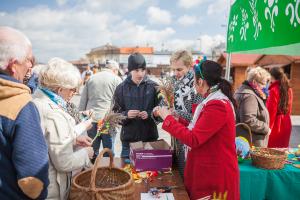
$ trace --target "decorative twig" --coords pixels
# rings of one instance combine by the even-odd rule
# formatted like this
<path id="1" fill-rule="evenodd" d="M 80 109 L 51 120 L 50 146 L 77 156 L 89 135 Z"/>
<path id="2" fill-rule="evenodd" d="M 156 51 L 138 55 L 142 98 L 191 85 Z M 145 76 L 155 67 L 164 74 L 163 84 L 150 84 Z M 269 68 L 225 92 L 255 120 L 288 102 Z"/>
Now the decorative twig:
<path id="1" fill-rule="evenodd" d="M 96 139 L 98 137 L 102 134 L 109 134 L 109 129 L 113 129 L 119 126 L 121 122 L 125 119 L 127 118 L 120 113 L 116 113 L 110 109 L 105 115 L 104 118 L 99 120 L 97 126 L 97 133 L 95 137 L 93 138 L 92 143 L 93 145 L 93 143 Z"/>
<path id="2" fill-rule="evenodd" d="M 168 108 L 173 108 L 174 106 L 174 87 L 172 82 L 170 78 L 166 78 L 168 79 L 162 79 L 160 80 L 161 84 L 156 88 L 158 89 L 160 93 L 159 96 L 163 97 L 164 100 L 167 104 Z"/>

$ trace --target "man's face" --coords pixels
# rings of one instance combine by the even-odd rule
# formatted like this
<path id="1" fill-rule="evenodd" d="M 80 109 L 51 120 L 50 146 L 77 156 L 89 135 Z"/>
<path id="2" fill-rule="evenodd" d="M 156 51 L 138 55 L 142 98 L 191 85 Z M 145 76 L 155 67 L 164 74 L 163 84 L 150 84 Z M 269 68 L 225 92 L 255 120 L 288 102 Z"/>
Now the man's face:
<path id="1" fill-rule="evenodd" d="M 32 54 L 32 50 L 31 47 L 28 51 L 28 53 L 25 59 L 20 61 L 18 60 L 14 60 L 13 63 L 10 64 L 8 68 L 9 68 L 10 72 L 14 78 L 22 82 L 23 82 L 25 75 L 30 71 L 34 64 L 34 58 Z"/>
<path id="2" fill-rule="evenodd" d="M 146 70 L 143 68 L 138 68 L 140 69 L 132 70 L 131 73 L 132 77 L 132 81 L 138 85 L 143 79 L 146 73 Z"/>
<path id="3" fill-rule="evenodd" d="M 185 66 L 182 60 L 180 59 L 176 61 L 175 61 L 171 64 L 171 68 L 173 71 L 176 78 L 179 79 L 183 78 L 189 70 L 189 67 Z"/>

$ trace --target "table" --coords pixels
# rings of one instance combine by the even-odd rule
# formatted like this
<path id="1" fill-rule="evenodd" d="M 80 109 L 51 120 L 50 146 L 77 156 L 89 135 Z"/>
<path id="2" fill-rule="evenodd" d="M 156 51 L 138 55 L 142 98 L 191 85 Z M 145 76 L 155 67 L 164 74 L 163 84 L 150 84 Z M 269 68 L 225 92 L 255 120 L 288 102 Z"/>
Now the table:
<path id="1" fill-rule="evenodd" d="M 172 174 L 163 174 L 156 177 L 154 177 L 152 182 L 145 183 L 144 181 L 141 183 L 135 183 L 135 199 L 140 200 L 140 194 L 148 192 L 149 188 L 153 187 L 168 186 L 178 186 L 178 188 L 172 189 L 171 193 L 172 192 L 174 196 L 175 200 L 189 200 L 189 198 L 184 186 L 183 182 L 179 174 L 178 170 L 174 169 Z M 114 165 L 119 168 L 123 168 L 125 165 L 123 159 L 114 157 Z M 108 166 L 109 164 L 109 158 L 105 157 L 100 160 L 100 166 Z"/>
<path id="2" fill-rule="evenodd" d="M 266 170 L 257 168 L 252 165 L 250 160 L 245 160 L 244 162 L 239 164 L 240 174 L 240 194 L 241 200 L 289 200 L 293 200 L 300 199 L 300 169 L 293 166 L 287 163 L 284 168 L 280 170 Z"/>

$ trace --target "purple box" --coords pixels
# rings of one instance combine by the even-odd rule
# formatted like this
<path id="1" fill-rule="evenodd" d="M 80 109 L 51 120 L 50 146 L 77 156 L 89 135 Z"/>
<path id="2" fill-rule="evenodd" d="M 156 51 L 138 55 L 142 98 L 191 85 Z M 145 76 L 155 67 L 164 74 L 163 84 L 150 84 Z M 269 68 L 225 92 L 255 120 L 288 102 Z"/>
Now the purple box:
<path id="1" fill-rule="evenodd" d="M 166 141 L 162 140 L 157 140 L 159 141 L 149 142 L 140 142 L 130 143 L 130 160 L 136 171 L 140 172 L 141 171 L 166 171 L 170 170 L 171 167 L 172 169 L 172 152 L 171 148 Z"/>

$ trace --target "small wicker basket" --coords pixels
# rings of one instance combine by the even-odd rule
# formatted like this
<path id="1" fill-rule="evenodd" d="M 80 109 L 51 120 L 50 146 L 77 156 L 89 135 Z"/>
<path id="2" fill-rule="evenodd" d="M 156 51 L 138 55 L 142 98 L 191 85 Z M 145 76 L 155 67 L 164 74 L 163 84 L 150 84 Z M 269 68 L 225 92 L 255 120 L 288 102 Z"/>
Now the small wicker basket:
<path id="1" fill-rule="evenodd" d="M 252 160 L 252 164 L 257 167 L 259 168 L 268 169 L 280 169 L 284 168 L 284 165 L 287 158 L 287 156 L 285 152 L 279 150 L 268 148 L 260 148 L 256 147 L 255 149 L 250 151 L 250 153 Z"/>
<path id="2" fill-rule="evenodd" d="M 69 200 L 83 200 L 87 199 L 94 200 L 130 200 L 134 199 L 134 194 L 135 192 L 133 179 L 130 174 L 122 169 L 113 166 L 113 157 L 112 153 L 109 149 L 105 148 L 100 154 L 95 161 L 94 168 L 80 173 L 74 177 L 72 181 L 72 185 Z M 98 167 L 100 160 L 107 151 L 110 157 L 110 163 L 109 167 Z"/>

